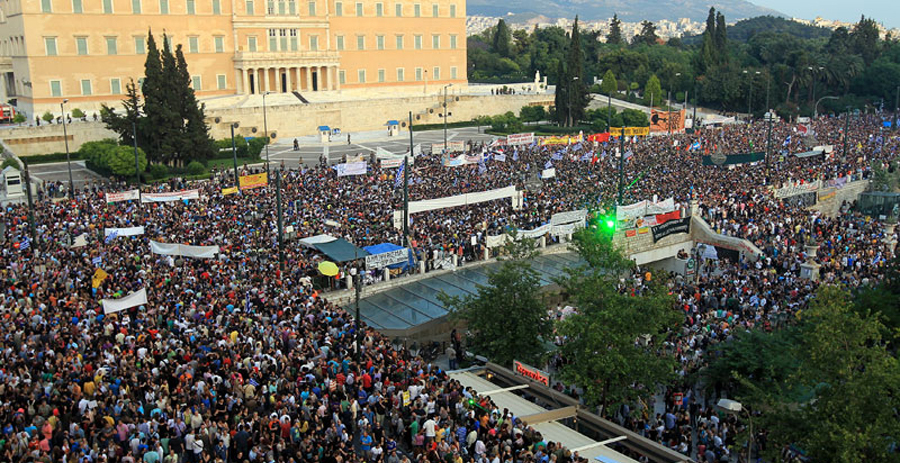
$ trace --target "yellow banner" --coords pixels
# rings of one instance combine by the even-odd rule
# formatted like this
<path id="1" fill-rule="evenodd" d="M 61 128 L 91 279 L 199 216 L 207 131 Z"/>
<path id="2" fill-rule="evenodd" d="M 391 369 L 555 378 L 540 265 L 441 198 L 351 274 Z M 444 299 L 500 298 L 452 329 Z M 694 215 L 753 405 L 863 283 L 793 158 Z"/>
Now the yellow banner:
<path id="1" fill-rule="evenodd" d="M 238 192 L 238 187 L 231 187 L 229 188 L 223 188 L 221 191 L 223 196 L 228 196 L 226 195 L 234 194 Z"/>
<path id="2" fill-rule="evenodd" d="M 257 188 L 266 186 L 268 182 L 267 175 L 266 173 L 259 173 L 261 174 L 247 175 L 239 177 L 239 184 L 241 190 Z"/>
<path id="3" fill-rule="evenodd" d="M 93 276 L 92 281 L 92 288 L 98 288 L 103 281 L 108 277 L 108 273 L 101 268 L 97 268 Z"/>
<path id="4" fill-rule="evenodd" d="M 578 136 L 572 136 L 550 137 L 545 137 L 538 143 L 542 146 L 551 145 L 565 145 L 579 143 L 583 141 L 583 137 L 580 133 Z"/>
<path id="5" fill-rule="evenodd" d="M 650 128 L 648 127 L 625 127 L 625 136 L 648 136 Z M 622 128 L 610 128 L 610 135 L 613 136 L 618 137 L 622 135 Z"/>

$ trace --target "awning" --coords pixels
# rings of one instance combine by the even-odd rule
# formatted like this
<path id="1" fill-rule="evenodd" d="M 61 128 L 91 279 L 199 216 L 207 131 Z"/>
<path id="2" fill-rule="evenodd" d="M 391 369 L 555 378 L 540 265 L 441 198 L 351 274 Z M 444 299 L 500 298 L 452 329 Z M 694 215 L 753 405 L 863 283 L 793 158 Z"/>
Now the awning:
<path id="1" fill-rule="evenodd" d="M 390 126 L 395 125 L 399 125 L 399 122 L 396 120 L 388 120 L 386 124 L 386 125 Z"/>
<path id="2" fill-rule="evenodd" d="M 318 244 L 332 242 L 338 239 L 334 237 L 326 234 L 321 234 L 310 237 L 308 237 L 298 240 L 302 245 L 308 247 L 314 247 Z"/>
<path id="3" fill-rule="evenodd" d="M 319 243 L 311 246 L 326 255 L 331 260 L 337 262 L 345 262 L 350 261 L 367 256 L 370 253 L 363 249 L 359 248 L 342 238 L 339 238 L 329 242 Z"/>
<path id="4" fill-rule="evenodd" d="M 321 133 L 321 131 L 326 131 L 330 132 L 331 130 L 329 126 L 319 126 L 318 129 Z"/>

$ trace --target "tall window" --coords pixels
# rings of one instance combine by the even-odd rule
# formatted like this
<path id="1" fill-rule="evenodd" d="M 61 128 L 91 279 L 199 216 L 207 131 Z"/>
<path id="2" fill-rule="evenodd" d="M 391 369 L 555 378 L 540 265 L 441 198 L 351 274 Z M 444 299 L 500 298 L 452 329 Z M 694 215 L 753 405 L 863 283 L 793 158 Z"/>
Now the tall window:
<path id="1" fill-rule="evenodd" d="M 103 0 L 102 4 L 103 8 L 103 13 L 106 14 L 112 14 L 113 12 L 113 5 L 112 0 Z"/>
<path id="2" fill-rule="evenodd" d="M 51 96 L 58 97 L 62 96 L 61 85 L 61 81 L 57 80 L 51 80 L 50 83 Z"/>
<path id="3" fill-rule="evenodd" d="M 214 36 L 215 52 L 218 53 L 223 53 L 224 51 L 224 37 L 222 36 L 216 36 L 215 38 Z"/>
<path id="4" fill-rule="evenodd" d="M 201 76 L 197 75 L 195 75 L 191 77 L 192 83 L 192 87 L 194 91 L 200 91 L 202 87 Z"/>
<path id="5" fill-rule="evenodd" d="M 362 84 L 362 83 L 366 83 L 366 70 L 362 69 L 358 70 L 358 82 Z"/>
<path id="6" fill-rule="evenodd" d="M 422 68 L 416 68 L 415 71 L 415 80 L 418 81 L 422 81 L 423 79 L 423 72 Z"/>
<path id="7" fill-rule="evenodd" d="M 356 16 L 358 17 L 362 17 L 363 15 L 363 5 L 361 2 L 357 2 L 356 5 Z"/>
<path id="8" fill-rule="evenodd" d="M 52 1 L 50 0 L 41 0 L 41 11 L 44 13 L 52 13 Z"/>
<path id="9" fill-rule="evenodd" d="M 76 51 L 78 55 L 88 55 L 88 41 L 87 37 L 75 37 L 76 45 Z"/>
<path id="10" fill-rule="evenodd" d="M 457 47 L 457 36 L 455 35 L 450 35 L 450 48 L 452 49 L 456 49 Z"/>
<path id="11" fill-rule="evenodd" d="M 142 12 L 142 5 L 141 0 L 132 0 L 132 13 L 135 14 L 141 14 Z"/>
<path id="12" fill-rule="evenodd" d="M 225 90 L 227 86 L 227 84 L 226 75 L 222 74 L 218 74 L 220 75 L 217 75 L 217 89 L 220 90 Z"/>
<path id="13" fill-rule="evenodd" d="M 275 4 L 274 0 L 268 0 L 267 3 L 267 14 L 270 15 L 274 15 L 275 13 Z"/>
<path id="14" fill-rule="evenodd" d="M 435 66 L 433 69 L 433 73 L 432 76 L 433 80 L 437 81 L 441 79 L 440 72 L 440 67 Z"/>
<path id="15" fill-rule="evenodd" d="M 309 47 L 310 51 L 318 51 L 318 36 L 309 36 Z"/>
<path id="16" fill-rule="evenodd" d="M 213 14 L 217 15 L 221 14 L 221 4 L 220 0 L 213 0 L 212 4 Z"/>
<path id="17" fill-rule="evenodd" d="M 284 29 L 279 29 L 280 49 L 281 51 L 285 51 L 289 49 L 288 48 L 287 29 L 282 28 Z"/>
<path id="18" fill-rule="evenodd" d="M 246 12 L 247 15 L 254 15 L 254 0 L 246 0 L 245 4 Z"/>
<path id="19" fill-rule="evenodd" d="M 451 79 L 455 80 L 458 78 L 458 74 L 457 67 L 453 66 L 452 68 L 451 66 Z"/>
<path id="20" fill-rule="evenodd" d="M 405 78 L 405 72 L 404 68 L 397 68 L 396 72 L 397 78 L 397 82 L 403 82 Z"/>
<path id="21" fill-rule="evenodd" d="M 398 3 L 396 4 L 395 5 L 395 16 L 398 17 L 402 17 L 403 15 L 402 16 L 403 9 L 402 4 Z"/>
<path id="22" fill-rule="evenodd" d="M 335 5 L 335 16 L 339 17 L 343 15 L 343 13 L 342 2 L 336 2 Z"/>
<path id="23" fill-rule="evenodd" d="M 277 51 L 277 31 L 274 29 L 269 29 L 268 31 L 269 43 L 268 51 Z"/>
<path id="24" fill-rule="evenodd" d="M 134 43 L 135 53 L 140 55 L 146 53 L 145 40 L 143 36 L 134 36 Z"/>
<path id="25" fill-rule="evenodd" d="M 121 83 L 119 78 L 111 78 L 110 81 L 110 93 L 114 95 L 122 94 L 121 89 Z"/>
<path id="26" fill-rule="evenodd" d="M 376 3 L 376 16 L 378 17 L 382 17 L 384 12 L 383 11 L 383 7 L 384 7 L 383 3 Z"/>
<path id="27" fill-rule="evenodd" d="M 396 38 L 396 49 L 399 50 L 403 50 L 404 46 L 404 36 L 402 35 L 397 35 Z"/>
<path id="28" fill-rule="evenodd" d="M 72 5 L 73 13 L 79 14 L 83 13 L 83 1 L 81 0 L 72 0 Z"/>
<path id="29" fill-rule="evenodd" d="M 282 0 L 278 2 L 278 14 L 282 16 L 286 14 L 286 2 Z"/>
<path id="30" fill-rule="evenodd" d="M 450 11 L 450 16 L 451 18 L 455 18 L 456 16 L 456 6 L 455 4 L 451 4 L 449 7 Z"/>
<path id="31" fill-rule="evenodd" d="M 381 83 L 385 82 L 385 70 L 383 69 L 379 69 L 378 72 L 378 82 Z"/>
<path id="32" fill-rule="evenodd" d="M 340 35 L 336 36 L 336 48 L 339 52 L 344 50 L 344 36 Z"/>
<path id="33" fill-rule="evenodd" d="M 192 15 L 196 14 L 195 0 L 187 0 L 186 3 L 186 10 L 187 14 Z"/>
<path id="34" fill-rule="evenodd" d="M 338 74 L 338 79 L 340 84 L 345 84 L 346 82 L 346 75 L 344 70 L 340 70 Z"/>
<path id="35" fill-rule="evenodd" d="M 290 43 L 291 51 L 297 51 L 298 49 L 298 30 L 296 29 L 291 29 L 290 32 Z M 317 37 L 316 39 L 316 47 L 317 45 Z"/>
<path id="36" fill-rule="evenodd" d="M 316 16 L 316 3 L 315 1 L 311 1 L 309 2 L 308 3 L 308 14 L 311 18 L 312 17 Z"/>
<path id="37" fill-rule="evenodd" d="M 45 44 L 46 56 L 57 56 L 57 37 L 44 37 Z"/>
<path id="38" fill-rule="evenodd" d="M 415 35 L 414 38 L 414 47 L 417 51 L 422 49 L 422 36 L 420 35 Z"/>
<path id="39" fill-rule="evenodd" d="M 248 39 L 248 51 L 251 52 L 256 52 L 257 50 L 257 37 L 255 36 L 249 36 Z"/>
<path id="40" fill-rule="evenodd" d="M 432 17 L 439 17 L 439 8 L 438 4 L 433 4 L 432 7 Z"/>
<path id="41" fill-rule="evenodd" d="M 290 0 L 288 3 L 288 10 L 289 14 L 293 16 L 297 14 L 297 6 L 295 1 L 294 0 Z"/>
<path id="42" fill-rule="evenodd" d="M 81 94 L 85 96 L 89 96 L 92 95 L 92 87 L 91 82 L 89 79 L 85 79 L 80 81 L 81 87 Z"/>
<path id="43" fill-rule="evenodd" d="M 435 34 L 436 35 L 432 35 L 432 48 L 435 49 L 440 49 L 440 36 Z"/>
<path id="44" fill-rule="evenodd" d="M 357 50 L 365 50 L 365 36 L 359 35 L 361 36 L 357 36 Z"/>
<path id="45" fill-rule="evenodd" d="M 193 36 L 188 38 L 189 44 L 189 53 L 199 53 L 199 38 L 195 36 Z"/>
<path id="46" fill-rule="evenodd" d="M 107 54 L 110 55 L 117 55 L 117 38 L 115 37 L 106 37 L 106 42 Z"/>
<path id="47" fill-rule="evenodd" d="M 377 36 L 376 37 L 376 45 L 378 50 L 384 50 L 385 48 L 384 41 L 384 37 L 383 35 L 379 35 Z"/>
<path id="48" fill-rule="evenodd" d="M 415 4 L 414 7 L 414 17 L 420 17 L 421 15 L 421 5 L 419 4 Z"/>
<path id="49" fill-rule="evenodd" d="M 169 14 L 169 5 L 168 0 L 159 0 L 160 15 L 161 14 L 165 15 Z"/>

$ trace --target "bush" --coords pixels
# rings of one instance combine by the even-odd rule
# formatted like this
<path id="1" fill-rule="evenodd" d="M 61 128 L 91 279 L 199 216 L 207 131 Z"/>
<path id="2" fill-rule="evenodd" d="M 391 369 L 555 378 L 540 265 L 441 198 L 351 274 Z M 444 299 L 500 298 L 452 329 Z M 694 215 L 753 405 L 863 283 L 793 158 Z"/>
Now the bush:
<path id="1" fill-rule="evenodd" d="M 86 117 L 85 113 L 81 110 L 78 108 L 74 108 L 71 113 L 71 117 L 76 119 L 80 119 Z"/>
<path id="2" fill-rule="evenodd" d="M 108 166 L 112 173 L 119 176 L 130 177 L 135 175 L 135 165 L 134 148 L 126 146 L 117 146 L 109 155 L 107 159 Z M 139 147 L 138 152 L 138 159 L 140 172 L 146 171 L 147 163 L 146 155 Z"/>
<path id="3" fill-rule="evenodd" d="M 0 165 L 0 170 L 6 169 L 8 167 L 13 167 L 17 169 L 18 170 L 22 170 L 22 168 L 19 164 L 17 160 L 14 158 L 8 158 L 3 161 L 2 165 Z"/>
<path id="4" fill-rule="evenodd" d="M 159 180 L 159 179 L 163 179 L 168 176 L 169 170 L 167 166 L 163 164 L 153 164 L 149 166 L 148 174 L 151 178 Z"/>
<path id="5" fill-rule="evenodd" d="M 260 154 L 267 143 L 267 138 L 263 137 L 256 137 L 251 139 L 248 143 L 248 148 L 247 157 L 255 159 L 260 159 Z"/>
<path id="6" fill-rule="evenodd" d="M 48 111 L 41 116 L 41 120 L 42 119 L 47 122 L 51 122 L 54 118 L 54 116 Z"/>
<path id="7" fill-rule="evenodd" d="M 216 152 L 214 158 L 217 159 L 229 159 L 233 157 L 232 148 L 232 143 L 231 138 L 224 139 L 215 141 L 215 148 Z M 235 137 L 234 144 L 237 155 L 240 158 L 247 157 L 249 149 L 249 146 L 246 140 L 242 137 Z"/>
<path id="8" fill-rule="evenodd" d="M 538 122 L 547 119 L 547 112 L 543 106 L 523 106 L 520 110 L 520 118 L 525 122 Z"/>
<path id="9" fill-rule="evenodd" d="M 52 153 L 40 155 L 24 156 L 19 157 L 30 165 L 51 163 L 56 162 L 62 162 L 67 160 L 65 152 L 57 152 L 56 153 Z M 70 158 L 72 161 L 83 159 L 79 152 L 70 153 Z"/>
<path id="10" fill-rule="evenodd" d="M 197 161 L 191 161 L 186 168 L 186 172 L 190 175 L 201 175 L 205 173 L 206 169 L 203 164 Z"/>
<path id="11" fill-rule="evenodd" d="M 18 113 L 14 116 L 13 121 L 15 123 L 23 123 L 27 120 L 25 115 L 21 113 Z"/>

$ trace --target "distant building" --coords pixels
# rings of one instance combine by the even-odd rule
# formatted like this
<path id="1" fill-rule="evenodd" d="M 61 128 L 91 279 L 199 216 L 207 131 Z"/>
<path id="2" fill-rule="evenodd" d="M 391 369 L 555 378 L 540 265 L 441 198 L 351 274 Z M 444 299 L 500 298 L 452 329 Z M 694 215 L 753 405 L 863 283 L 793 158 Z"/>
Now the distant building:
<path id="1" fill-rule="evenodd" d="M 69 98 L 69 107 L 95 111 L 103 103 L 121 101 L 128 80 L 143 77 L 147 35 L 150 28 L 160 48 L 164 31 L 172 44 L 182 45 L 195 91 L 201 97 L 269 92 L 305 92 L 334 91 L 346 87 L 399 86 L 466 82 L 466 5 L 464 0 L 400 1 L 364 0 L 7 0 L 0 2 L 0 94 L 3 102 L 12 99 L 19 110 L 32 117 L 45 111 L 58 113 L 60 100 Z"/>

